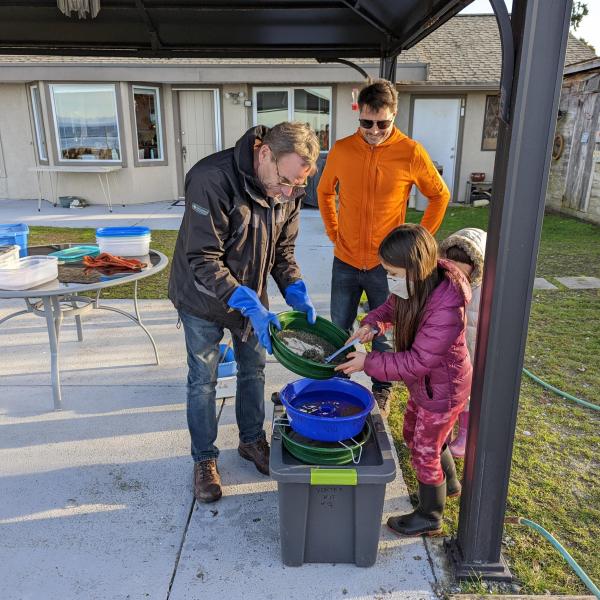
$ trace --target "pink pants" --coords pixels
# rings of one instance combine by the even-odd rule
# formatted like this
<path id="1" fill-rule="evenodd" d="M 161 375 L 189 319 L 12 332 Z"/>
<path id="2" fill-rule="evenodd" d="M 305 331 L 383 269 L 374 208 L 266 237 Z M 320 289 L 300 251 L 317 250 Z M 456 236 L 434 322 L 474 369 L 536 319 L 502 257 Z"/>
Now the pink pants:
<path id="1" fill-rule="evenodd" d="M 439 485 L 445 480 L 441 465 L 440 456 L 443 446 L 459 415 L 464 409 L 466 403 L 461 403 L 447 412 L 439 413 L 429 411 L 417 405 L 410 397 L 404 417 L 403 436 L 410 451 L 412 465 L 416 472 L 417 480 L 427 485 Z"/>

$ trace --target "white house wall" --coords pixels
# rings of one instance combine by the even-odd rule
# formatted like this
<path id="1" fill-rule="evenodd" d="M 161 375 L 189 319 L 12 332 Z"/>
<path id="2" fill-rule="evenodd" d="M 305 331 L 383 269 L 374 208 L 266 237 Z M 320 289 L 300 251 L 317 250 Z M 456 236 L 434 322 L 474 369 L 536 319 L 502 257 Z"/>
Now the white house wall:
<path id="1" fill-rule="evenodd" d="M 490 93 L 480 92 L 467 93 L 465 110 L 464 131 L 462 143 L 461 161 L 458 174 L 458 196 L 452 200 L 456 202 L 465 202 L 466 184 L 472 172 L 485 172 L 487 181 L 492 181 L 496 151 L 482 151 L 481 148 L 486 98 Z"/>
<path id="2" fill-rule="evenodd" d="M 2 146 L 0 153 L 0 159 L 3 163 L 0 167 L 0 198 L 10 198 L 15 199 L 34 198 L 38 196 L 36 177 L 29 169 L 36 165 L 35 158 L 35 149 L 32 132 L 32 127 L 27 96 L 27 86 L 22 84 L 0 84 L 0 142 Z"/>
<path id="3" fill-rule="evenodd" d="M 182 191 L 177 166 L 180 150 L 176 142 L 173 101 L 178 97 L 172 90 L 179 84 L 163 83 L 161 87 L 161 101 L 165 135 L 164 140 L 168 164 L 163 166 L 151 166 L 135 167 L 134 162 L 134 131 L 131 118 L 130 82 L 120 82 L 118 87 L 123 115 L 122 120 L 121 143 L 126 166 L 122 170 L 109 175 L 113 204 L 131 204 L 176 199 Z M 36 178 L 28 169 L 36 164 L 31 117 L 27 97 L 27 83 L 0 83 L 0 141 L 2 148 L 0 155 L 0 197 L 16 199 L 36 198 L 38 194 Z M 486 92 L 461 92 L 467 97 L 459 175 L 458 194 L 454 201 L 464 202 L 466 182 L 471 171 L 483 171 L 492 176 L 495 152 L 481 151 L 481 144 Z M 231 147 L 248 127 L 252 126 L 252 108 L 244 106 L 243 100 L 236 104 L 231 98 L 225 98 L 226 92 L 244 92 L 246 100 L 252 98 L 253 84 L 229 83 L 223 84 L 208 83 L 195 85 L 218 89 L 220 99 L 222 148 Z M 332 117 L 333 139 L 339 139 L 356 132 L 358 115 L 351 107 L 353 88 L 360 88 L 362 82 L 331 83 L 333 91 L 333 113 Z M 104 203 L 104 197 L 95 174 L 60 174 L 60 195 L 82 196 L 91 203 Z M 411 94 L 418 93 L 413 89 L 404 92 L 401 88 L 399 95 L 399 107 L 396 122 L 401 131 L 409 132 Z M 46 94 L 41 94 L 47 141 L 52 165 L 57 160 L 50 129 L 53 125 Z M 42 176 L 43 196 L 48 199 L 52 197 L 47 174 Z M 39 82 L 41 89 L 47 84 Z M 88 69 L 87 81 L 91 77 Z"/>

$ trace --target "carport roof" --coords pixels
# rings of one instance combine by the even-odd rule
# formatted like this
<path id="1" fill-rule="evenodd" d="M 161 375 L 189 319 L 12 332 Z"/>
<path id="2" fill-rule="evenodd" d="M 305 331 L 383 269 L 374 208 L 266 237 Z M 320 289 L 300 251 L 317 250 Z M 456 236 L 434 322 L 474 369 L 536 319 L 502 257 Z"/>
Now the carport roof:
<path id="1" fill-rule="evenodd" d="M 469 4 L 472 0 L 313 0 L 236 0 L 230 3 L 217 0 L 100 0 L 100 13 L 94 18 L 79 20 L 77 16 L 67 17 L 58 10 L 56 0 L 9 0 L 0 5 L 0 54 L 98 55 L 149 57 L 228 57 L 235 58 L 304 57 L 311 58 L 370 57 L 377 58 L 393 56 L 413 46 Z"/>

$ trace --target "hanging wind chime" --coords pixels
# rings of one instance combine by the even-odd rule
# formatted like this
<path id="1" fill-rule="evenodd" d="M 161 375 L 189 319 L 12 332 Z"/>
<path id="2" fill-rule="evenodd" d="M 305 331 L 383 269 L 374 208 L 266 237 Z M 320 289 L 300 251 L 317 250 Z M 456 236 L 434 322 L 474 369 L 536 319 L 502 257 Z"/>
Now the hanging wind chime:
<path id="1" fill-rule="evenodd" d="M 80 19 L 85 19 L 89 17 L 93 19 L 97 16 L 100 10 L 100 0 L 57 0 L 57 5 L 60 11 L 70 18 L 75 11 Z"/>

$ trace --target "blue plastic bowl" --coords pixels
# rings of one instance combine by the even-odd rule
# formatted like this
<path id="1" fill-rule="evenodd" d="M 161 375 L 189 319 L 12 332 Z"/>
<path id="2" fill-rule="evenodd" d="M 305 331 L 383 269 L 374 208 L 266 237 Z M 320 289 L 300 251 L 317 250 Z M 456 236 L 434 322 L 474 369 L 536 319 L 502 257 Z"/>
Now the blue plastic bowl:
<path id="1" fill-rule="evenodd" d="M 285 408 L 292 429 L 301 435 L 314 440 L 332 442 L 336 442 L 354 437 L 362 431 L 367 417 L 374 406 L 374 398 L 371 392 L 361 385 L 346 379 L 334 378 L 326 380 L 314 380 L 304 378 L 286 385 L 280 392 L 280 398 Z M 316 398 L 322 398 L 324 402 L 331 400 L 342 400 L 356 405 L 363 408 L 359 412 L 351 416 L 339 417 L 332 417 L 312 415 L 297 409 L 296 406 L 310 398 L 312 400 Z"/>
<path id="2" fill-rule="evenodd" d="M 217 377 L 220 378 L 228 377 L 236 375 L 237 371 L 237 366 L 233 349 L 226 344 L 220 344 L 219 349 L 220 354 Z"/>

